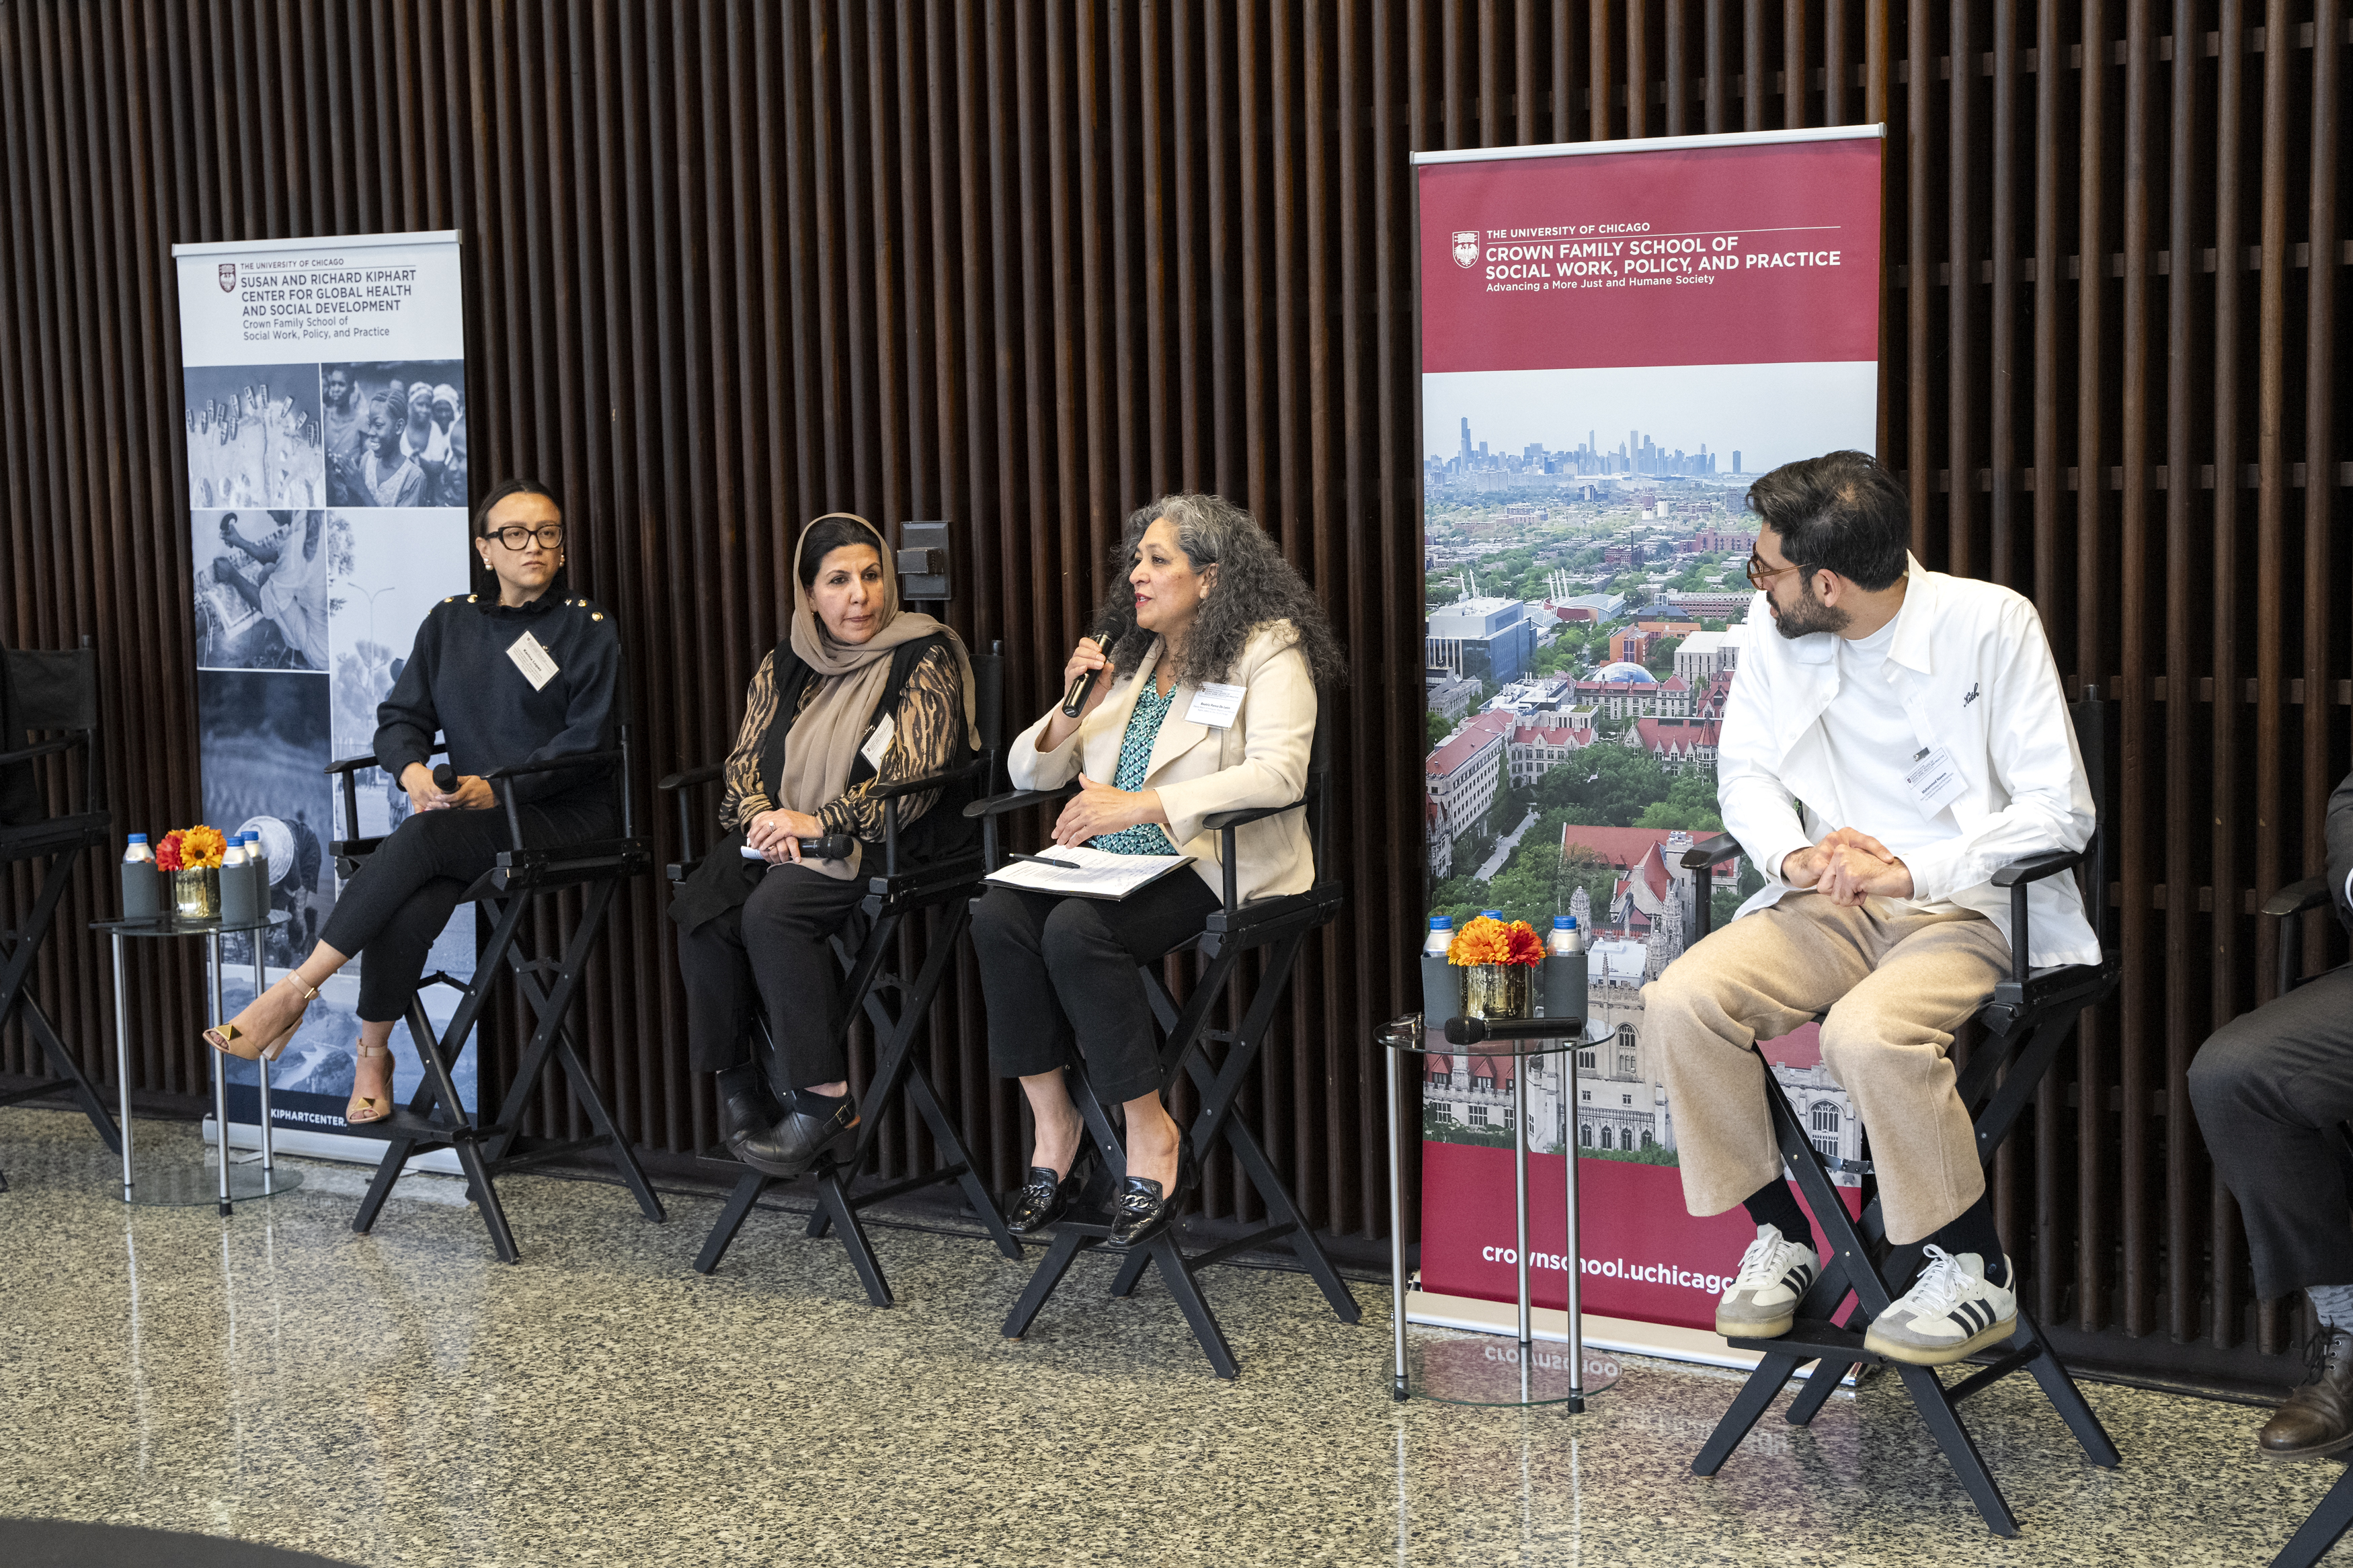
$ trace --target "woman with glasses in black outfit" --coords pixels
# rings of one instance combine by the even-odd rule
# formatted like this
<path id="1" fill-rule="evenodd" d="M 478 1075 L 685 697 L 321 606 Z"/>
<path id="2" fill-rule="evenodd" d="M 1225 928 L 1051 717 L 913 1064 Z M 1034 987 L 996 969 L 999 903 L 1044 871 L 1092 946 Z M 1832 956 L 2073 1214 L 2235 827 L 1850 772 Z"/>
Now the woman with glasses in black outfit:
<path id="1" fill-rule="evenodd" d="M 502 767 L 609 747 L 621 657 L 613 620 L 586 599 L 564 596 L 565 527 L 556 498 L 540 482 L 518 479 L 495 487 L 476 514 L 473 543 L 487 580 L 476 593 L 446 599 L 427 615 L 398 679 L 379 710 L 374 753 L 406 793 L 414 811 L 367 858 L 342 892 L 314 949 L 295 969 L 230 1020 L 204 1032 L 208 1046 L 241 1058 L 278 1058 L 327 978 L 364 951 L 357 1011 L 361 1025 L 355 1086 L 345 1117 L 352 1125 L 382 1120 L 392 1111 L 389 1036 L 416 993 L 429 951 L 466 890 L 512 845 L 502 804 L 513 793 L 526 844 L 568 844 L 608 837 L 617 830 L 606 764 L 489 782 L 483 775 Z M 435 733 L 445 736 L 455 787 L 444 792 L 433 782 Z"/>

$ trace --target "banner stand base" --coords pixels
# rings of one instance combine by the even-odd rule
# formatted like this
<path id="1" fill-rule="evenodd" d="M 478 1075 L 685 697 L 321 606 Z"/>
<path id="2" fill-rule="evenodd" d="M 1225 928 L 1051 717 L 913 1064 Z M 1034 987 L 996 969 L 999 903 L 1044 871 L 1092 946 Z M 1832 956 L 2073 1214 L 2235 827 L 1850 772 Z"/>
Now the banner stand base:
<path id="1" fill-rule="evenodd" d="M 307 1131 L 280 1125 L 273 1130 L 272 1147 L 276 1154 L 291 1154 L 375 1166 L 383 1160 L 385 1144 L 383 1139 Z M 403 1174 L 423 1173 L 455 1175 L 464 1174 L 453 1151 L 443 1149 L 410 1158 Z M 259 1128 L 253 1123 L 235 1122 L 229 1123 L 229 1148 L 260 1148 Z M 209 1115 L 202 1122 L 202 1139 L 207 1145 L 219 1142 L 218 1123 Z"/>
<path id="2" fill-rule="evenodd" d="M 1720 1336 L 1703 1331 L 1587 1313 L 1582 1316 L 1582 1340 L 1587 1348 L 1748 1372 L 1762 1360 L 1759 1354 L 1731 1350 Z M 1516 1304 L 1409 1289 L 1407 1300 L 1407 1319 L 1409 1323 L 1509 1336 L 1516 1335 Z M 1535 1341 L 1567 1342 L 1567 1313 L 1561 1310 L 1538 1307 L 1532 1310 L 1531 1332 Z M 1841 1382 L 1841 1394 L 1857 1386 L 1852 1371 Z M 1810 1377 L 1812 1363 L 1795 1375 Z"/>

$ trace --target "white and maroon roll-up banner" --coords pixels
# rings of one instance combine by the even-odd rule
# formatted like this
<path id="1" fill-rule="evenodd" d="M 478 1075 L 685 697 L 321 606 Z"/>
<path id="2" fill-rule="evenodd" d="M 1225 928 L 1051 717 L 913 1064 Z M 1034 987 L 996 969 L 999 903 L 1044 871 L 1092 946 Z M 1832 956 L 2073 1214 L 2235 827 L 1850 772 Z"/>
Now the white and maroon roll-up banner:
<path id="1" fill-rule="evenodd" d="M 1576 915 L 1588 942 L 1589 1015 L 1607 1035 L 1582 1052 L 1573 1105 L 1556 1057 L 1529 1061 L 1535 1300 L 1557 1310 L 1567 1298 L 1560 1247 L 1566 1150 L 1579 1156 L 1585 1311 L 1686 1330 L 1712 1329 L 1715 1300 L 1754 1231 L 1743 1213 L 1693 1219 L 1682 1201 L 1673 1115 L 1645 1028 L 1641 987 L 1683 951 L 1704 895 L 1720 924 L 1759 879 L 1741 859 L 1704 890 L 1679 862 L 1689 843 L 1722 829 L 1715 797 L 1716 736 L 1747 637 L 1773 635 L 1743 574 L 1754 538 L 1748 481 L 1785 462 L 1840 448 L 1873 449 L 1877 420 L 1883 132 L 1873 126 L 1424 154 L 1417 158 L 1424 452 L 1429 911 L 1462 923 L 1487 910 L 1548 932 L 1556 915 Z M 1515 1265 L 1511 1142 L 1515 1058 L 1466 1054 L 1426 1058 L 1421 1315 L 1437 1321 L 1475 1321 L 1447 1304 L 1513 1300 Z M 1860 1152 L 1851 1102 L 1822 1069 L 1811 1027 L 1766 1047 L 1820 1146 L 1852 1158 Z"/>

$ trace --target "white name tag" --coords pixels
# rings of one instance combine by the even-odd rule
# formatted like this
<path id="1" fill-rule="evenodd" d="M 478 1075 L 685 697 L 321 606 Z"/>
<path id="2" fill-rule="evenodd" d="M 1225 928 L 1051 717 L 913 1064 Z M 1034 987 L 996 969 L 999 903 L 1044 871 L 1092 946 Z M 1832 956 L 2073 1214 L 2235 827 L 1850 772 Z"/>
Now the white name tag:
<path id="1" fill-rule="evenodd" d="M 885 713 L 860 749 L 860 754 L 871 767 L 879 773 L 892 739 L 895 730 L 894 716 Z"/>
<path id="2" fill-rule="evenodd" d="M 508 649 L 508 655 L 535 689 L 540 689 L 558 673 L 558 668 L 548 652 L 529 631 L 525 631 Z"/>
<path id="3" fill-rule="evenodd" d="M 1967 780 L 1946 744 L 1937 744 L 1921 753 L 1905 773 L 1906 786 L 1926 816 L 1933 817 L 1958 802 L 1967 794 Z"/>
<path id="4" fill-rule="evenodd" d="M 1246 693 L 1246 688 L 1240 685 L 1208 683 L 1199 688 L 1186 715 L 1187 721 L 1221 729 L 1229 727 Z"/>

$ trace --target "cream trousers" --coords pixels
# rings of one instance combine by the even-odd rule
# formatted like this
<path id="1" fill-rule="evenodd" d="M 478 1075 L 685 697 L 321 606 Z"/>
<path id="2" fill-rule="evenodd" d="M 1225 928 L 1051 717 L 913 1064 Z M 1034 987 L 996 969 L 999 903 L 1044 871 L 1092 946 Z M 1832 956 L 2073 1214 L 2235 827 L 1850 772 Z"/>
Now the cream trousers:
<path id="1" fill-rule="evenodd" d="M 1787 1034 L 1828 1010 L 1820 1035 L 1824 1066 L 1850 1096 L 1868 1133 L 1890 1240 L 1900 1245 L 1925 1239 L 1976 1202 L 1985 1186 L 1970 1121 L 1956 1091 L 1951 1033 L 1986 1001 L 2010 964 L 2009 946 L 1997 927 L 1971 910 L 1929 914 L 1882 898 L 1844 909 L 1820 894 L 1802 891 L 1729 924 L 1686 952 L 1644 990 L 1646 1025 L 1668 1097 L 1687 1206 L 1702 1217 L 1728 1210 L 1782 1173 L 1754 1041 Z"/>

